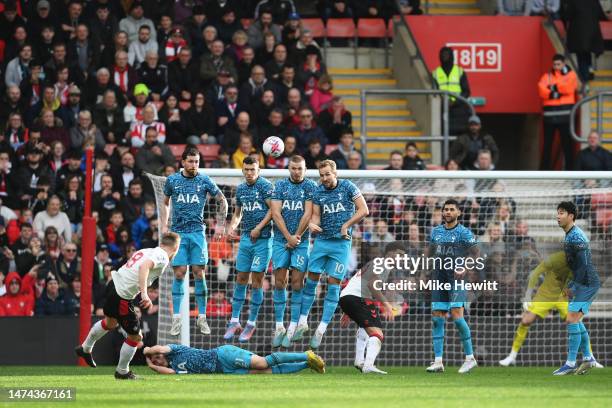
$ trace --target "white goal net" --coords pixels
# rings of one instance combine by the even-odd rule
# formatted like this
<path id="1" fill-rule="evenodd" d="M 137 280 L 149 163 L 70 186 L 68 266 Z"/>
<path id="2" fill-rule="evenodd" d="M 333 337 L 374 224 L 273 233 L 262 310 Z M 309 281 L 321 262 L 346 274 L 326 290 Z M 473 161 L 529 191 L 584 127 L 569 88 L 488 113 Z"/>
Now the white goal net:
<path id="1" fill-rule="evenodd" d="M 579 212 L 577 223 L 590 239 L 593 259 L 603 285 L 585 322 L 590 332 L 594 355 L 602 363 L 612 364 L 612 253 L 607 246 L 612 238 L 612 173 L 498 172 L 448 172 L 442 171 L 363 171 L 339 172 L 339 178 L 350 178 L 362 191 L 371 213 L 355 230 L 347 278 L 389 242 L 403 241 L 409 253 L 418 256 L 427 245 L 432 227 L 441 223 L 441 204 L 448 198 L 457 199 L 462 213 L 459 219 L 478 239 L 487 266 L 470 279 L 474 281 L 494 281 L 498 283 L 497 291 L 470 292 L 465 317 L 471 327 L 475 354 L 481 364 L 495 364 L 508 354 L 523 310 L 523 301 L 530 282 L 536 292 L 544 276 L 534 277 L 531 273 L 538 264 L 562 248 L 563 232 L 557 225 L 556 210 L 559 201 L 575 202 Z M 223 344 L 223 334 L 231 313 L 231 304 L 236 272 L 234 267 L 237 244 L 212 239 L 215 229 L 215 200 L 209 200 L 206 212 L 209 252 L 209 268 L 206 276 L 209 294 L 207 316 L 213 334 L 204 337 L 195 326 L 196 307 L 193 291 L 193 280 L 189 285 L 189 338 L 182 340 L 194 347 L 211 348 Z M 397 315 L 393 321 L 383 323 L 385 342 L 378 360 L 380 365 L 423 365 L 432 360 L 430 293 L 421 291 L 412 293 L 389 293 Z M 566 356 L 566 330 L 558 312 L 552 312 L 532 325 L 518 358 L 518 365 L 559 365 Z M 355 324 L 346 329 L 339 326 L 341 312 L 339 307 L 319 350 L 322 356 L 333 365 L 350 365 L 353 361 Z M 261 355 L 270 353 L 274 326 L 274 315 L 272 295 L 273 278 L 269 269 L 264 282 L 264 302 L 259 315 L 256 332 L 250 342 L 241 346 Z M 171 288 L 173 275 L 170 269 L 161 278 L 158 341 L 162 344 L 181 342 L 169 333 L 172 317 Z M 201 169 L 217 183 L 228 199 L 230 216 L 233 210 L 235 189 L 243 180 L 240 170 Z M 460 338 L 451 323 L 446 326 L 445 360 L 458 363 L 463 359 Z M 312 331 L 320 320 L 326 286 L 322 278 L 308 322 Z M 158 206 L 162 208 L 164 177 L 151 176 Z M 283 170 L 262 170 L 262 175 L 273 182 L 289 174 Z M 292 346 L 295 350 L 308 348 L 308 338 Z M 241 319 L 244 325 L 248 311 L 248 293 Z M 318 181 L 318 173 L 311 170 L 306 175 Z M 290 304 L 286 308 L 285 325 L 289 322 Z M 292 294 L 288 287 L 288 303 Z"/>

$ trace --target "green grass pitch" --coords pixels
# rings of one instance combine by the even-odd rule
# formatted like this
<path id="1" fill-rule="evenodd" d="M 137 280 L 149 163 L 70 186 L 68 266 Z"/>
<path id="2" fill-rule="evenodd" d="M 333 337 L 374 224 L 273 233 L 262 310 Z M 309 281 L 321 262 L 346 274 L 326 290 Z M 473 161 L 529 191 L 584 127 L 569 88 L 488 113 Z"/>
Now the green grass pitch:
<path id="1" fill-rule="evenodd" d="M 5 367 L 0 367 L 0 387 L 76 387 L 77 403 L 0 403 L 0 406 L 24 407 L 28 406 L 111 407 L 171 407 L 176 408 L 201 407 L 282 407 L 286 408 L 301 407 L 385 407 L 510 407 L 514 408 L 533 407 L 612 407 L 612 368 L 593 370 L 587 375 L 554 377 L 550 374 L 555 368 L 478 368 L 466 375 L 457 375 L 457 367 L 448 367 L 444 374 L 426 374 L 423 367 L 404 367 L 388 368 L 389 376 L 362 375 L 352 368 L 328 368 L 328 372 L 322 375 L 307 371 L 290 375 L 253 375 L 247 376 L 213 375 L 180 375 L 164 376 L 155 374 L 144 367 L 134 367 L 134 372 L 142 376 L 140 381 L 117 381 L 112 377 L 114 367 L 99 367 L 95 369 L 75 367 Z"/>

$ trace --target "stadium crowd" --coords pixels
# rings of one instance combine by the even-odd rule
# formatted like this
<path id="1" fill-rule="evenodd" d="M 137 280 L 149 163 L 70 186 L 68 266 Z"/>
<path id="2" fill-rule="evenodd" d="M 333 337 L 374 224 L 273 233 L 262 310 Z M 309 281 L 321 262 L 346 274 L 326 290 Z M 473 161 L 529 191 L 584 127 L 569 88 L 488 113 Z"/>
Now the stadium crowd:
<path id="1" fill-rule="evenodd" d="M 244 157 L 254 154 L 265 168 L 286 168 L 290 155 L 301 153 L 310 169 L 329 155 L 341 169 L 365 169 L 366 160 L 353 144 L 352 116 L 341 98 L 334 95 L 333 81 L 322 58 L 321 46 L 303 26 L 291 0 L 236 1 L 161 0 L 13 1 L 0 2 L 0 65 L 2 69 L 0 119 L 0 316 L 78 315 L 81 289 L 79 253 L 84 207 L 84 150 L 94 148 L 93 213 L 97 224 L 92 313 L 101 316 L 105 285 L 110 279 L 110 271 L 122 265 L 138 249 L 157 245 L 158 223 L 153 187 L 143 172 L 166 176 L 175 172 L 179 163 L 169 145 L 182 144 L 220 147 L 209 167 L 239 168 Z M 437 201 L 425 196 L 375 196 L 376 185 L 360 185 L 368 200 L 372 214 L 355 235 L 356 249 L 361 242 L 400 240 L 422 242 L 433 226 L 442 222 Z M 505 254 L 529 242 L 526 225 L 515 214 L 514 202 L 472 198 L 471 192 L 505 188 L 501 185 L 443 185 L 458 194 L 463 210 L 463 222 Z M 467 132 L 453 146 L 446 169 L 493 169 L 501 154 L 492 137 L 482 132 L 480 118 L 471 116 Z M 226 284 L 231 281 L 233 244 L 210 240 L 212 292 L 208 316 L 227 316 L 232 308 L 225 297 Z M 386 1 L 325 0 L 318 3 L 325 17 L 391 17 L 394 7 Z M 425 170 L 415 143 L 407 143 L 405 152 L 391 152 L 387 170 Z M 271 135 L 283 136 L 286 151 L 278 158 L 264 157 L 258 147 Z M 405 14 L 420 14 L 419 1 L 400 1 Z M 389 191 L 401 191 L 407 187 L 400 179 L 390 181 Z M 211 238 L 216 229 L 214 217 L 206 216 Z M 594 138 L 591 156 L 587 150 L 583 162 L 595 154 L 599 141 Z M 150 289 L 149 297 L 157 304 L 157 289 Z M 224 186 L 226 196 L 232 197 L 231 187 Z M 145 312 L 157 314 L 157 305 Z"/>

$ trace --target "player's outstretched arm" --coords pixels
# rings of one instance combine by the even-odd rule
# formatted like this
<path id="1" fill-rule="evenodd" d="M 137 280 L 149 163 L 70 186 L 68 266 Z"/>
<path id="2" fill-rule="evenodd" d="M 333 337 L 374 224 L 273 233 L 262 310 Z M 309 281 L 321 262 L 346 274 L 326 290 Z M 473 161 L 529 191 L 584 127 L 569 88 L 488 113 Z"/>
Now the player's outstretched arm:
<path id="1" fill-rule="evenodd" d="M 146 361 L 149 368 L 150 368 L 154 371 L 160 374 L 174 374 L 176 373 L 173 369 L 166 367 L 156 365 L 152 362 L 150 357 L 146 355 Z"/>
<path id="2" fill-rule="evenodd" d="M 346 238 L 350 238 L 347 231 L 351 227 L 359 222 L 369 214 L 369 210 L 366 202 L 363 196 L 359 194 L 359 196 L 355 198 L 354 202 L 356 207 L 355 214 L 348 220 L 344 223 L 341 229 L 341 235 Z"/>
<path id="3" fill-rule="evenodd" d="M 322 232 L 322 230 L 320 226 L 320 206 L 316 204 L 313 204 L 312 209 L 312 216 L 311 218 L 308 226 L 312 234 L 313 233 L 314 234 Z"/>
<path id="4" fill-rule="evenodd" d="M 141 298 L 140 307 L 147 309 L 151 306 L 152 303 L 148 295 L 147 290 L 147 281 L 150 269 L 154 267 L 154 263 L 150 260 L 146 260 L 139 268 L 138 275 L 138 283 L 140 291 Z"/>
<path id="5" fill-rule="evenodd" d="M 148 347 L 144 347 L 143 352 L 144 356 L 151 356 L 157 354 L 168 354 L 172 351 L 171 350 L 169 346 L 155 345 L 154 346 Z"/>
<path id="6" fill-rule="evenodd" d="M 272 199 L 270 205 L 270 209 L 273 221 L 274 221 L 275 225 L 280 231 L 289 244 L 291 243 L 292 237 L 290 233 L 287 228 L 281 213 L 281 207 L 282 203 L 280 200 L 276 200 Z M 292 247 L 296 245 L 295 242 Z"/>
<path id="7" fill-rule="evenodd" d="M 224 231 L 228 213 L 228 203 L 223 193 L 219 189 L 219 191 L 214 197 L 216 202 L 218 206 L 218 210 L 216 214 L 216 218 L 217 226 L 220 231 Z"/>

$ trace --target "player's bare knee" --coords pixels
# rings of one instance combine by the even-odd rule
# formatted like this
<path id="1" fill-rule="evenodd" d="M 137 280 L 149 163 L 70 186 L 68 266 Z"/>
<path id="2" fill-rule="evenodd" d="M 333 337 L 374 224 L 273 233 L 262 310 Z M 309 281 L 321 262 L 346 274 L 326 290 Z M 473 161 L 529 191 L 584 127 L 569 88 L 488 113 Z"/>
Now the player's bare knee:
<path id="1" fill-rule="evenodd" d="M 304 286 L 304 280 L 302 279 L 292 279 L 292 280 L 291 284 L 292 290 L 297 291 L 302 290 Z"/>
<path id="2" fill-rule="evenodd" d="M 191 267 L 191 268 L 195 278 L 200 279 L 202 279 L 205 275 L 205 266 L 195 266 L 195 265 Z"/>
<path id="3" fill-rule="evenodd" d="M 277 289 L 285 289 L 287 285 L 287 271 L 283 269 L 279 269 L 274 272 L 275 287 Z"/>
<path id="4" fill-rule="evenodd" d="M 105 320 L 105 324 L 107 329 L 110 330 L 114 330 L 118 325 L 118 323 L 116 319 L 108 317 L 106 317 Z"/>
<path id="5" fill-rule="evenodd" d="M 321 275 L 316 273 L 310 272 L 308 274 L 308 279 L 312 280 L 313 281 L 317 281 L 318 283 L 320 276 Z"/>
<path id="6" fill-rule="evenodd" d="M 252 279 L 251 286 L 254 288 L 260 288 L 264 285 L 263 284 L 264 273 L 253 273 L 252 275 Z"/>
<path id="7" fill-rule="evenodd" d="M 455 308 L 451 309 L 451 315 L 453 319 L 454 320 L 458 319 L 463 318 L 463 308 Z"/>
<path id="8" fill-rule="evenodd" d="M 132 341 L 137 343 L 141 341 L 142 341 L 143 338 L 141 334 L 139 333 L 137 334 L 128 334 L 127 338 Z"/>
<path id="9" fill-rule="evenodd" d="M 328 277 L 328 284 L 334 285 L 338 285 L 342 282 L 339 279 L 331 277 Z"/>
<path id="10" fill-rule="evenodd" d="M 250 272 L 239 272 L 236 279 L 237 283 L 244 285 L 248 284 Z"/>
<path id="11" fill-rule="evenodd" d="M 174 268 L 174 274 L 176 279 L 184 279 L 186 273 L 187 267 L 185 266 L 179 266 Z"/>
<path id="12" fill-rule="evenodd" d="M 447 312 L 445 311 L 436 310 L 432 311 L 432 316 L 435 317 L 445 317 L 447 316 Z"/>

